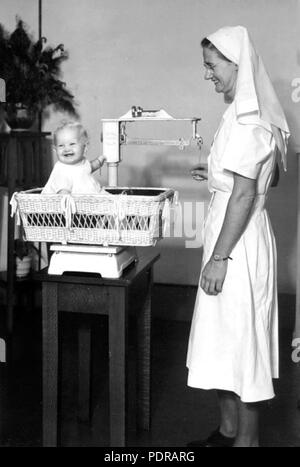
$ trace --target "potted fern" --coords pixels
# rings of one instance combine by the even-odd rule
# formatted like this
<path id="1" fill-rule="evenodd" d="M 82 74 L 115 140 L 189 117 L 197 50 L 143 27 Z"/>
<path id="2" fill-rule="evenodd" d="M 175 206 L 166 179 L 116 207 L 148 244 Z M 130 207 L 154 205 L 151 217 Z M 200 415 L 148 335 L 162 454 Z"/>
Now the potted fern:
<path id="1" fill-rule="evenodd" d="M 0 78 L 4 79 L 6 84 L 6 117 L 8 125 L 13 129 L 17 127 L 27 129 L 31 127 L 38 113 L 52 104 L 55 110 L 66 112 L 73 116 L 77 115 L 74 102 L 74 97 L 61 79 L 61 64 L 69 57 L 62 43 L 54 47 L 46 45 L 47 41 L 45 37 L 35 41 L 29 33 L 23 21 L 17 18 L 16 28 L 11 34 L 7 32 L 2 24 L 0 24 Z"/>

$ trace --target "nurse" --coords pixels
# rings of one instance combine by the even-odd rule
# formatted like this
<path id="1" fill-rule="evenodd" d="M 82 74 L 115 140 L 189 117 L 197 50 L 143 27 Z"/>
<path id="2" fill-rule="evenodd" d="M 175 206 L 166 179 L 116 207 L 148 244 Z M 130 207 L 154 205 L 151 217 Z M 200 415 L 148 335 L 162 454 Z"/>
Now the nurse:
<path id="1" fill-rule="evenodd" d="M 286 170 L 286 154 L 289 131 L 284 114 L 261 59 L 254 49 L 246 28 L 237 26 L 222 28 L 202 41 L 203 54 L 206 80 L 211 80 L 217 93 L 223 94 L 227 107 L 216 133 L 208 159 L 208 172 L 199 167 L 191 173 L 195 179 L 208 178 L 208 187 L 212 195 L 204 227 L 203 260 L 199 285 L 190 334 L 187 359 L 189 387 L 217 390 L 221 416 L 220 425 L 206 440 L 189 443 L 188 447 L 254 447 L 259 446 L 259 402 L 274 398 L 272 379 L 278 377 L 278 340 L 276 266 L 276 249 L 274 236 L 265 206 L 267 193 L 275 173 L 276 159 L 279 154 Z"/>

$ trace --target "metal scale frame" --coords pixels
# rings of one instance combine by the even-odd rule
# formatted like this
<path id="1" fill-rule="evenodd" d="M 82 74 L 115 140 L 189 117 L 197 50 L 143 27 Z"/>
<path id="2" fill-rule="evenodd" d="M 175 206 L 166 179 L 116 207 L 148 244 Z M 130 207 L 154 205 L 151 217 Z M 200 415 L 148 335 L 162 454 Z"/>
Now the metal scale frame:
<path id="1" fill-rule="evenodd" d="M 173 146 L 177 147 L 181 150 L 190 145 L 193 139 L 195 140 L 200 150 L 203 142 L 202 138 L 197 131 L 197 124 L 201 119 L 196 117 L 192 118 L 173 118 L 164 109 L 156 110 L 145 110 L 138 106 L 134 106 L 124 115 L 116 119 L 102 119 L 102 130 L 103 152 L 106 158 L 108 169 L 108 187 L 118 187 L 118 173 L 119 165 L 122 160 L 121 151 L 122 146 L 127 145 L 140 145 Z M 127 267 L 133 262 L 138 261 L 135 247 L 116 246 L 80 245 L 76 244 L 63 245 L 55 244 L 50 247 L 53 252 L 48 270 L 48 274 L 56 274 L 60 275 L 67 271 L 78 272 L 87 272 L 98 273 L 104 278 L 119 278 Z M 126 131 L 126 125 L 130 123 L 139 122 L 148 122 L 150 121 L 162 122 L 165 121 L 184 121 L 191 122 L 192 126 L 192 135 L 190 139 L 179 138 L 170 140 L 162 139 L 138 138 L 128 137 Z"/>

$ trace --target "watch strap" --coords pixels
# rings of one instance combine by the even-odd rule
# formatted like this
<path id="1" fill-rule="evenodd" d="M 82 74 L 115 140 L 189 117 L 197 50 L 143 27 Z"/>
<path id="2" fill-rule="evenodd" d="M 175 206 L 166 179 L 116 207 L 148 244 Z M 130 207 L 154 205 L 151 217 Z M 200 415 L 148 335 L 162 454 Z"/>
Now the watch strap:
<path id="1" fill-rule="evenodd" d="M 229 256 L 225 257 L 222 256 L 217 254 L 214 254 L 212 258 L 213 258 L 213 260 L 218 262 L 219 261 L 225 261 L 229 259 L 232 260 L 232 257 Z"/>

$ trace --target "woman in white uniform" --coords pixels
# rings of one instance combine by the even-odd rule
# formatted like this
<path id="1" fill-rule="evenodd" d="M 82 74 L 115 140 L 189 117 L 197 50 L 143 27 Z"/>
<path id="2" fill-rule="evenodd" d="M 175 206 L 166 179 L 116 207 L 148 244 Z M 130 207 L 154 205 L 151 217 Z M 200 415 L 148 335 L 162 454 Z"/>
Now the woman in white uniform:
<path id="1" fill-rule="evenodd" d="M 205 79 L 213 81 L 217 93 L 223 93 L 225 102 L 229 105 L 224 114 L 214 139 L 208 160 L 208 187 L 212 196 L 204 226 L 204 247 L 202 268 L 190 335 L 187 360 L 189 386 L 204 389 L 217 389 L 221 415 L 220 427 L 205 440 L 189 443 L 189 447 L 197 446 L 224 447 L 259 446 L 258 413 L 258 403 L 274 397 L 272 378 L 278 378 L 278 344 L 276 266 L 276 247 L 273 233 L 265 206 L 267 193 L 271 183 L 276 164 L 276 155 L 280 153 L 286 169 L 286 148 L 289 131 L 284 114 L 260 57 L 255 52 L 247 31 L 243 26 L 222 28 L 202 41 L 205 72 Z M 199 167 L 191 173 L 195 179 L 206 178 L 204 167 Z"/>

